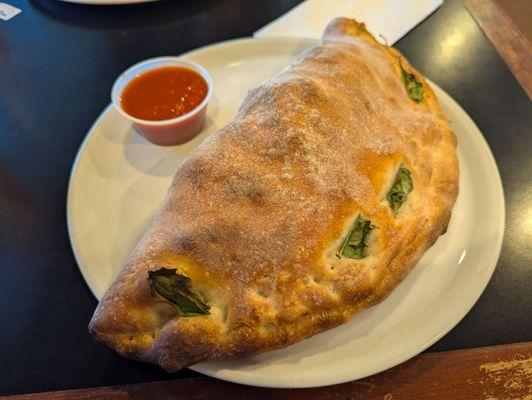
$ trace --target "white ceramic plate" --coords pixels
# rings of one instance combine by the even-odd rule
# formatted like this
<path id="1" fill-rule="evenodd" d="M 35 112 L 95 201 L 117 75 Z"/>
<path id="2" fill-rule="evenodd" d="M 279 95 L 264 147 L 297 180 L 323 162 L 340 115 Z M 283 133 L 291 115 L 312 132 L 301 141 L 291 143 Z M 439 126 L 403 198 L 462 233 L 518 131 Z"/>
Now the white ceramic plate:
<path id="1" fill-rule="evenodd" d="M 60 1 L 75 3 L 83 4 L 98 5 L 121 5 L 137 3 L 142 3 L 146 2 L 159 1 L 157 0 L 62 0 Z"/>
<path id="2" fill-rule="evenodd" d="M 410 274 L 385 301 L 353 318 L 349 323 L 282 350 L 274 351 L 240 361 L 200 363 L 191 368 L 217 378 L 252 385 L 275 387 L 308 387 L 333 384 L 360 378 L 385 370 L 414 356 L 438 340 L 462 319 L 481 295 L 495 267 L 500 251 L 504 227 L 504 198 L 498 170 L 492 155 L 478 128 L 460 106 L 440 88 L 432 84 L 458 138 L 458 153 L 460 165 L 460 191 L 448 230 L 426 254 Z M 158 147 L 147 142 L 112 108 L 107 108 L 93 125 L 80 148 L 72 170 L 67 205 L 68 225 L 72 246 L 81 271 L 87 283 L 97 298 L 101 298 L 143 232 L 150 217 L 161 204 L 174 172 L 189 152 L 233 117 L 247 90 L 282 69 L 305 49 L 316 44 L 314 40 L 292 39 L 242 39 L 213 45 L 185 54 L 186 58 L 201 64 L 212 74 L 215 90 L 208 112 L 208 123 L 203 133 L 189 143 L 173 148 Z"/>

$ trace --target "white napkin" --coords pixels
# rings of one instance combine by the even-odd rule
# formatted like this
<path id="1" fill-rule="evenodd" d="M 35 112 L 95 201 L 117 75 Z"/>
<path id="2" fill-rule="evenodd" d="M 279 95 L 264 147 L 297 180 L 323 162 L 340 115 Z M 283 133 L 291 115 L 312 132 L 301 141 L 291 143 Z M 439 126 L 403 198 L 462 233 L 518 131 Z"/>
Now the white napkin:
<path id="1" fill-rule="evenodd" d="M 285 14 L 254 33 L 255 38 L 292 36 L 316 38 L 320 38 L 329 21 L 334 18 L 340 16 L 352 18 L 365 23 L 368 30 L 379 40 L 384 43 L 383 37 L 389 45 L 392 45 L 440 6 L 444 0 L 306 0 Z"/>

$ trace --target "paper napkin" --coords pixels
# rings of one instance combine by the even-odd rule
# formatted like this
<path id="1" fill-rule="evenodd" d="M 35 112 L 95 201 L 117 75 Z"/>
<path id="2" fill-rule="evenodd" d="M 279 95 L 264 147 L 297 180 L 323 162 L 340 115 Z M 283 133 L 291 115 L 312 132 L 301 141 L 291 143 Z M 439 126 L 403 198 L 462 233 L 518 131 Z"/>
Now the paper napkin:
<path id="1" fill-rule="evenodd" d="M 326 26 L 331 19 L 341 16 L 352 18 L 365 23 L 368 30 L 384 44 L 384 38 L 388 44 L 392 45 L 440 6 L 444 0 L 306 0 L 285 14 L 254 33 L 253 37 L 283 37 L 290 36 L 320 38 Z"/>

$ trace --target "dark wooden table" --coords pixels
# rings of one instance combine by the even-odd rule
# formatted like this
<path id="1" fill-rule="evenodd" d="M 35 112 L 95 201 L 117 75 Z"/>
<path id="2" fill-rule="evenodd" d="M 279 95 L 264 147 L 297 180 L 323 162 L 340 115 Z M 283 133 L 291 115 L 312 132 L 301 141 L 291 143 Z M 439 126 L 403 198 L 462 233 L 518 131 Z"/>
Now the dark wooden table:
<path id="1" fill-rule="evenodd" d="M 109 90 L 116 75 L 133 63 L 154 56 L 175 54 L 221 40 L 246 36 L 297 4 L 299 0 L 177 0 L 124 7 L 89 7 L 62 3 L 54 0 L 6 0 L 24 11 L 8 22 L 0 23 L 0 395 L 164 380 L 199 376 L 190 370 L 170 375 L 156 367 L 123 359 L 91 339 L 85 329 L 97 302 L 81 277 L 71 251 L 65 223 L 65 199 L 70 168 L 78 147 L 91 124 L 109 102 Z M 497 269 L 486 291 L 462 322 L 428 351 L 434 352 L 532 340 L 532 106 L 526 94 L 460 1 L 446 0 L 444 5 L 397 44 L 414 65 L 453 96 L 476 121 L 491 147 L 500 168 L 506 196 L 507 222 L 504 245 Z"/>

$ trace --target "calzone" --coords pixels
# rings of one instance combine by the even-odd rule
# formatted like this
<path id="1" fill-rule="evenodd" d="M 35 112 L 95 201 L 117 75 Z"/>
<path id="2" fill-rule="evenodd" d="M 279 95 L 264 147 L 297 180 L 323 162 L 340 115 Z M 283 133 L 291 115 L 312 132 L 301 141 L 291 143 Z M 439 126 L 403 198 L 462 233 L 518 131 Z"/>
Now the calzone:
<path id="1" fill-rule="evenodd" d="M 205 360 L 233 359 L 281 348 L 344 323 L 359 312 L 383 300 L 446 230 L 458 189 L 458 167 L 455 136 L 429 84 L 398 51 L 377 42 L 359 22 L 342 18 L 331 21 L 318 45 L 302 54 L 293 64 L 248 92 L 235 118 L 197 148 L 177 170 L 163 204 L 97 308 L 88 328 L 93 336 L 125 357 L 154 363 L 171 372 Z"/>

